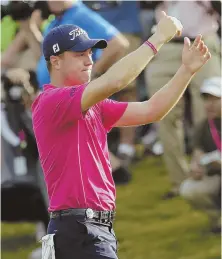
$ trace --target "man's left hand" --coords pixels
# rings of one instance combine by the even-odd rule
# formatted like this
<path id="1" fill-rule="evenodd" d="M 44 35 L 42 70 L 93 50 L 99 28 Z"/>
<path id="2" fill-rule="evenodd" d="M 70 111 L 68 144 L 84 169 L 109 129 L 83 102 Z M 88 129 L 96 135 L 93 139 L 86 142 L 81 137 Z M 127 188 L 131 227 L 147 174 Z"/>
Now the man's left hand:
<path id="1" fill-rule="evenodd" d="M 185 37 L 184 40 L 184 46 L 182 54 L 182 62 L 184 66 L 191 74 L 195 74 L 211 57 L 211 55 L 207 47 L 204 43 L 201 35 L 198 35 L 195 40 L 193 44 L 191 45 L 189 38 Z"/>

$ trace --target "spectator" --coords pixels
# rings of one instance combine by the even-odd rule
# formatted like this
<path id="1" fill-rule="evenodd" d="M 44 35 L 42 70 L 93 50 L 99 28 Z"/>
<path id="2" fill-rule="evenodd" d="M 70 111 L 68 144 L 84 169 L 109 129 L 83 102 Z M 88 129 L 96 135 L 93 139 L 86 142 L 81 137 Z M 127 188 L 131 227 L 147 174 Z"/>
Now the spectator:
<path id="1" fill-rule="evenodd" d="M 37 2 L 28 3 L 23 1 L 13 1 L 8 4 L 5 12 L 5 16 L 1 22 L 2 30 L 2 45 L 1 49 L 2 53 L 1 64 L 3 70 L 14 67 L 19 67 L 19 68 L 35 70 L 41 53 L 40 45 L 39 44 L 42 40 L 41 28 L 43 30 L 44 20 L 48 18 L 49 13 L 46 9 L 46 3 L 37 1 Z"/>
<path id="2" fill-rule="evenodd" d="M 93 57 L 95 62 L 93 70 L 93 77 L 103 74 L 116 60 L 123 56 L 128 46 L 128 41 L 119 33 L 120 32 L 107 22 L 100 16 L 88 8 L 80 1 L 76 0 L 77 1 L 48 1 L 49 10 L 56 16 L 55 18 L 49 25 L 44 32 L 44 36 L 53 28 L 59 25 L 66 24 L 74 24 L 84 29 L 89 33 L 89 37 L 96 38 L 102 38 L 106 39 L 109 43 L 107 48 L 102 53 L 98 51 L 94 53 Z M 49 82 L 49 74 L 47 68 L 46 63 L 43 56 L 41 56 L 38 66 L 37 70 L 37 74 L 40 87 L 45 84 Z"/>
<path id="3" fill-rule="evenodd" d="M 2 114 L 1 118 L 3 126 L 2 136 L 10 145 L 14 147 L 15 158 L 15 162 L 14 171 L 21 170 L 17 164 L 16 159 L 23 157 L 23 163 L 29 172 L 36 172 L 36 164 L 38 159 L 38 155 L 37 148 L 33 132 L 32 125 L 32 121 L 31 117 L 28 113 L 27 109 L 22 102 L 23 96 L 23 91 L 28 91 L 34 96 L 38 89 L 35 73 L 31 71 L 26 71 L 22 69 L 9 69 L 1 78 L 5 93 L 5 97 L 4 104 L 5 108 L 1 110 Z M 26 107 L 27 105 L 27 97 L 26 99 Z"/>
<path id="4" fill-rule="evenodd" d="M 187 36 L 193 39 L 199 34 L 202 34 L 208 48 L 212 55 L 212 57 L 203 69 L 192 79 L 190 88 L 189 89 L 191 95 L 192 105 L 193 124 L 196 125 L 205 117 L 202 100 L 199 95 L 199 88 L 205 79 L 216 76 L 220 76 L 220 48 L 219 39 L 217 34 L 217 30 L 219 26 L 218 21 L 218 15 L 211 7 L 211 1 L 164 1 L 156 7 L 156 20 L 158 23 L 159 19 L 160 11 L 163 10 L 179 19 L 183 25 L 182 37 L 178 37 L 171 41 L 162 48 L 160 52 L 151 63 L 146 72 L 146 77 L 148 84 L 148 92 L 152 95 L 163 85 L 167 83 L 178 67 L 181 60 L 180 54 L 183 47 L 183 37 Z M 172 185 L 171 190 L 164 195 L 163 198 L 172 198 L 178 195 L 179 186 L 186 177 L 189 169 L 185 156 L 183 123 L 184 105 L 182 99 L 178 104 L 159 124 L 159 136 L 164 148 L 164 154 L 163 156 Z"/>
<path id="5" fill-rule="evenodd" d="M 135 50 L 140 46 L 141 42 L 142 30 L 139 18 L 139 3 L 136 1 L 92 1 L 88 2 L 86 1 L 88 5 L 98 13 L 111 24 L 114 26 L 126 37 L 130 44 L 127 54 Z M 135 140 L 136 127 L 123 127 L 119 129 L 120 131 L 120 142 L 117 149 L 118 156 L 124 161 L 125 165 L 129 164 L 135 156 L 135 148 L 134 144 Z M 136 81 L 133 81 L 128 88 L 115 95 L 115 98 L 119 101 L 137 101 L 137 94 Z"/>
<path id="6" fill-rule="evenodd" d="M 5 109 L 2 109 L 1 113 L 2 131 L 2 138 L 14 148 L 10 152 L 6 152 L 4 159 L 8 161 L 5 173 L 19 175 L 27 175 L 27 180 L 30 175 L 34 176 L 34 182 L 37 183 L 40 191 L 38 195 L 42 198 L 42 206 L 40 210 L 44 207 L 44 212 L 40 211 L 36 215 L 32 214 L 34 218 L 40 219 L 38 215 L 42 214 L 42 221 L 37 223 L 37 229 L 36 236 L 39 240 L 46 232 L 48 224 L 48 215 L 47 208 L 48 204 L 46 190 L 42 183 L 40 174 L 42 173 L 38 166 L 38 153 L 35 139 L 32 126 L 32 119 L 30 109 L 33 99 L 35 98 L 39 91 L 38 85 L 35 73 L 32 71 L 28 71 L 21 69 L 9 69 L 2 77 L 2 82 L 5 93 Z M 25 204 L 29 204 L 30 197 L 27 197 L 27 201 L 22 202 L 21 207 Z M 13 156 L 9 156 L 7 155 L 15 152 L 15 157 L 13 161 Z M 33 254 L 35 255 L 42 250 L 34 250 Z M 21 132 L 23 133 L 23 138 L 19 137 Z M 26 212 L 30 207 L 23 208 Z M 5 179 L 7 179 L 8 175 L 4 175 Z M 3 146 L 7 149 L 7 144 Z M 31 217 L 27 215 L 27 219 Z M 19 198 L 17 202 L 20 202 Z M 32 258 L 36 258 L 33 255 Z M 36 205 L 39 210 L 38 205 Z"/>
<path id="7" fill-rule="evenodd" d="M 183 182 L 180 188 L 180 194 L 189 202 L 197 208 L 206 212 L 210 220 L 212 232 L 221 233 L 220 210 L 220 198 L 221 180 L 220 182 L 221 174 L 221 93 L 222 89 L 221 84 L 222 82 L 220 77 L 215 78 L 211 78 L 205 81 L 201 89 L 201 93 L 204 101 L 205 110 L 207 115 L 207 119 L 204 119 L 196 129 L 193 141 L 194 147 L 190 169 L 190 178 Z"/>

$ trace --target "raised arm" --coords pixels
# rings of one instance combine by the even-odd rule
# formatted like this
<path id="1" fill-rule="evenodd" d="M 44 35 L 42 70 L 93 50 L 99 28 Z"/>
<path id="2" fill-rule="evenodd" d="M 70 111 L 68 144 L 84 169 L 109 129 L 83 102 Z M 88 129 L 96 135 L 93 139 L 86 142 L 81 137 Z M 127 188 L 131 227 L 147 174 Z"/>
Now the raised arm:
<path id="1" fill-rule="evenodd" d="M 93 81 L 89 83 L 85 90 L 83 94 L 81 103 L 82 105 L 82 110 L 85 111 L 90 107 L 124 88 L 137 77 L 146 66 L 152 58 L 154 54 L 153 50 L 148 46 L 144 44 L 135 51 L 126 56 L 119 61 L 115 64 L 104 74 L 100 77 Z M 163 12 L 163 17 L 157 26 L 155 34 L 150 37 L 149 41 L 154 45 L 158 51 L 164 43 L 168 41 L 176 35 L 181 33 L 182 27 L 181 23 L 175 18 L 168 16 Z"/>
<path id="2" fill-rule="evenodd" d="M 210 54 L 207 48 L 201 39 L 201 36 L 198 36 L 192 46 L 190 46 L 190 42 L 188 38 L 185 38 L 185 43 L 182 55 L 182 64 L 173 78 L 161 89 L 153 96 L 147 101 L 139 103 L 140 102 L 129 103 L 127 108 L 121 119 L 117 122 L 115 126 L 125 126 L 138 125 L 145 124 L 153 122 L 158 121 L 165 117 L 176 104 L 179 100 L 183 94 L 187 87 L 190 81 L 195 74 L 210 58 Z"/>

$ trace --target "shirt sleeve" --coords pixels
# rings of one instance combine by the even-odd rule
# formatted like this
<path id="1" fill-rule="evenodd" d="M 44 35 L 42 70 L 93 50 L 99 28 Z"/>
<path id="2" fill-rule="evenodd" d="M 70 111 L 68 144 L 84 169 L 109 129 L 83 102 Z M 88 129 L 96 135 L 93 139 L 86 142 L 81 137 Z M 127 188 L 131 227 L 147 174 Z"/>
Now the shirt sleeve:
<path id="1" fill-rule="evenodd" d="M 43 114 L 46 114 L 47 119 L 52 121 L 54 125 L 60 126 L 70 122 L 74 122 L 82 118 L 83 118 L 82 108 L 81 107 L 81 101 L 83 92 L 86 86 L 86 84 L 81 86 L 75 87 L 68 87 L 58 88 L 47 91 L 43 93 L 40 104 L 43 110 Z"/>
<path id="2" fill-rule="evenodd" d="M 125 111 L 128 105 L 128 103 L 126 102 L 119 102 L 109 99 L 104 99 L 106 100 L 102 101 L 101 106 L 102 119 L 104 127 L 108 133 L 111 129 L 112 129 L 116 122 L 121 118 Z"/>

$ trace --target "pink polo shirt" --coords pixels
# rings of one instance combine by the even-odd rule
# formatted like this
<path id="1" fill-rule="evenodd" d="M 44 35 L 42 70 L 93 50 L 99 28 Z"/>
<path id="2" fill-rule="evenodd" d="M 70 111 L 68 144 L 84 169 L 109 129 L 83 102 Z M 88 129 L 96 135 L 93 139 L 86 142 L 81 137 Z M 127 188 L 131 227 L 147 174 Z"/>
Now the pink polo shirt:
<path id="1" fill-rule="evenodd" d="M 86 85 L 57 88 L 51 85 L 45 85 L 44 90 L 36 99 L 32 105 L 33 117 L 33 126 L 37 142 L 40 159 L 44 174 L 49 198 L 49 211 L 53 211 L 71 208 L 91 208 L 95 210 L 115 210 L 115 198 L 116 194 L 109 157 L 107 141 L 107 133 L 112 127 L 121 117 L 126 109 L 127 103 L 117 102 L 107 99 L 93 106 L 84 115 L 81 110 L 81 98 Z"/>

